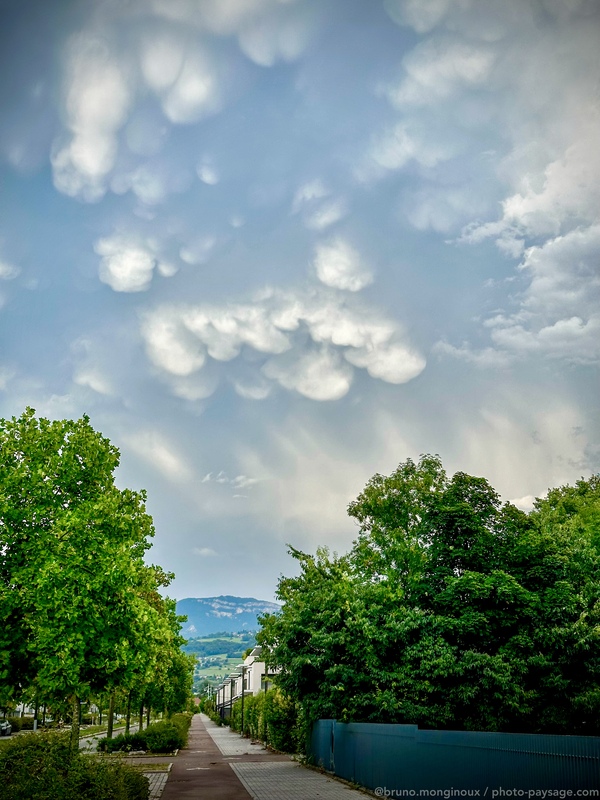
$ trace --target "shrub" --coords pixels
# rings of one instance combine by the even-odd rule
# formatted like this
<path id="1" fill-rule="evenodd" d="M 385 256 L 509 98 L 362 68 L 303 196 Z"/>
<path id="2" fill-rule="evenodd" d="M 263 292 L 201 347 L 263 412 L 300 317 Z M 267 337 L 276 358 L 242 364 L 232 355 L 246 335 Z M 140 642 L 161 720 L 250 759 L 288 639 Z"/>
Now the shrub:
<path id="1" fill-rule="evenodd" d="M 103 738 L 98 743 L 98 750 L 109 753 L 121 751 L 128 752 L 135 750 L 146 750 L 154 753 L 169 752 L 185 746 L 192 714 L 184 713 L 174 715 L 168 720 L 152 724 L 142 731 L 127 735 L 121 734 L 112 739 Z"/>
<path id="2" fill-rule="evenodd" d="M 6 719 L 11 724 L 13 733 L 16 733 L 22 730 L 22 722 L 20 717 L 10 717 Z"/>
<path id="3" fill-rule="evenodd" d="M 78 751 L 70 752 L 67 736 L 57 733 L 43 733 L 22 736 L 8 742 L 0 751 L 0 771 L 6 796 L 12 800 L 148 800 L 148 780 L 142 774 L 120 762 L 104 761 Z"/>
<path id="4" fill-rule="evenodd" d="M 244 698 L 244 732 L 253 738 L 261 740 L 276 750 L 291 753 L 304 752 L 306 747 L 306 727 L 301 710 L 297 704 L 275 687 L 268 692 Z M 241 701 L 235 701 L 230 723 L 233 730 L 241 731 Z"/>
<path id="5" fill-rule="evenodd" d="M 187 743 L 187 738 L 193 715 L 191 712 L 183 712 L 174 714 L 170 717 L 168 721 L 177 727 L 181 732 L 184 737 L 184 743 Z"/>
<path id="6" fill-rule="evenodd" d="M 177 726 L 167 721 L 154 724 L 148 727 L 143 733 L 148 750 L 155 753 L 164 752 L 170 752 L 184 746 L 186 741 L 186 737 Z"/>
<path id="7" fill-rule="evenodd" d="M 133 750 L 145 750 L 147 749 L 143 730 L 142 732 L 130 734 L 120 734 L 112 739 L 104 738 L 99 740 L 97 747 L 98 751 L 109 753 L 120 751 L 129 752 Z"/>

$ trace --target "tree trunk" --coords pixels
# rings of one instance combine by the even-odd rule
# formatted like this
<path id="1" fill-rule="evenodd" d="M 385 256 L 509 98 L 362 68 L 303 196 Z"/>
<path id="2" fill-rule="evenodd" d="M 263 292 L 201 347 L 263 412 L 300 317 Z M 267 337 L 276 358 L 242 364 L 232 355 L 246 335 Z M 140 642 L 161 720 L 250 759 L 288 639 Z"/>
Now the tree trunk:
<path id="1" fill-rule="evenodd" d="M 151 711 L 150 706 L 148 706 L 146 712 L 146 726 L 147 728 L 150 724 L 150 715 Z"/>
<path id="2" fill-rule="evenodd" d="M 78 696 L 74 694 L 70 697 L 72 718 L 70 741 L 70 748 L 71 752 L 76 752 L 79 748 L 79 737 L 80 727 L 79 723 L 80 713 L 80 704 Z"/>
<path id="3" fill-rule="evenodd" d="M 143 731 L 144 706 L 142 701 L 140 706 L 139 715 L 139 731 Z"/>
<path id="4" fill-rule="evenodd" d="M 131 705 L 131 689 L 128 694 L 127 703 L 126 720 L 125 729 L 125 733 L 127 736 L 130 732 Z"/>
<path id="5" fill-rule="evenodd" d="M 108 718 L 107 737 L 108 739 L 112 739 L 113 735 L 114 717 L 114 711 L 115 697 L 114 692 L 111 692 L 109 702 Z"/>

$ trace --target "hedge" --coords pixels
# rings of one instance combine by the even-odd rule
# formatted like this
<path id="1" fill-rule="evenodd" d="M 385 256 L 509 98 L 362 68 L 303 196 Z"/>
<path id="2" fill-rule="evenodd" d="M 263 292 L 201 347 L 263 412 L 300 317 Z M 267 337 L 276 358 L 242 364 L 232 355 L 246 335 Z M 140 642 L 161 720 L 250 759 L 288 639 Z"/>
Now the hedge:
<path id="1" fill-rule="evenodd" d="M 186 745 L 192 715 L 188 713 L 173 714 L 169 719 L 152 724 L 142 731 L 130 734 L 121 734 L 111 739 L 103 738 L 98 741 L 98 750 L 109 753 L 121 751 L 130 752 L 136 750 L 142 750 L 157 753 L 169 753 Z"/>
<path id="2" fill-rule="evenodd" d="M 244 697 L 244 733 L 255 739 L 260 740 L 276 750 L 289 753 L 304 753 L 306 749 L 307 735 L 307 728 L 301 708 L 276 687 L 267 692 Z M 241 700 L 234 702 L 230 724 L 233 730 L 241 731 Z"/>
<path id="3" fill-rule="evenodd" d="M 3 787 L 3 796 L 11 800 L 148 800 L 149 786 L 147 778 L 137 771 L 121 762 L 107 761 L 76 751 L 70 751 L 68 737 L 60 733 L 47 733 L 27 734 L 6 742 L 0 750 L 0 777 Z"/>

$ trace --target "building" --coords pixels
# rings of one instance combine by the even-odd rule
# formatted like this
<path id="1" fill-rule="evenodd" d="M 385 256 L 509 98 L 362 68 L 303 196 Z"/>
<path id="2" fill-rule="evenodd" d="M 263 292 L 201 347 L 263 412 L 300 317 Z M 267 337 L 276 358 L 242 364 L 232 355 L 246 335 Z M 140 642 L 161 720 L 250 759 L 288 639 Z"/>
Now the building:
<path id="1" fill-rule="evenodd" d="M 222 719 L 228 719 L 230 715 L 233 704 L 242 697 L 242 691 L 245 696 L 256 695 L 271 688 L 272 682 L 269 678 L 273 675 L 273 670 L 269 673 L 264 662 L 261 658 L 262 647 L 256 645 L 241 664 L 226 678 L 221 682 L 216 691 L 216 710 Z"/>

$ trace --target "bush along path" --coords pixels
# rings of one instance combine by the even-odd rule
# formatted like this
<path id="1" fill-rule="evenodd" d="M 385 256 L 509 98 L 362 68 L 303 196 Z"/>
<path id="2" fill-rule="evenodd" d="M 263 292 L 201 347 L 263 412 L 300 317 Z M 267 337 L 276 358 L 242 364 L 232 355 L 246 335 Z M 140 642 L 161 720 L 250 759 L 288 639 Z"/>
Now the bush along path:
<path id="1" fill-rule="evenodd" d="M 141 751 L 164 754 L 174 752 L 186 745 L 191 718 L 190 714 L 183 713 L 174 715 L 169 719 L 152 724 L 142 731 L 126 734 L 121 734 L 111 739 L 105 738 L 100 739 L 97 746 L 98 751 L 107 753 Z"/>

